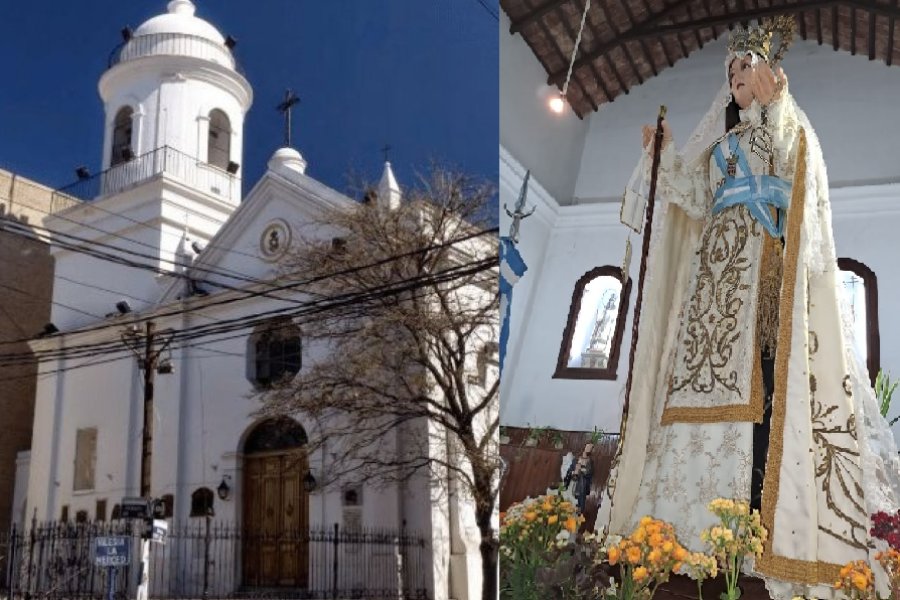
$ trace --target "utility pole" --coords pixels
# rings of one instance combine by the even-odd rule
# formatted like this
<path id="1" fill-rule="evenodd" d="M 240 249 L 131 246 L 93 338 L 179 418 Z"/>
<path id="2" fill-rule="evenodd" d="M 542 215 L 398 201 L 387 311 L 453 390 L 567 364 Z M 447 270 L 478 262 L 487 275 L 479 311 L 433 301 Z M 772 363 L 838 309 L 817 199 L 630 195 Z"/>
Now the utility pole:
<path id="1" fill-rule="evenodd" d="M 141 559 L 140 580 L 136 594 L 137 600 L 148 600 L 150 579 L 150 541 L 153 523 L 151 490 L 154 401 L 154 385 L 156 373 L 167 374 L 172 372 L 171 360 L 166 359 L 160 360 L 161 354 L 169 348 L 175 332 L 168 330 L 157 333 L 155 323 L 148 320 L 145 325 L 145 332 L 140 332 L 138 325 L 133 325 L 122 334 L 122 341 L 137 356 L 139 368 L 143 370 L 143 417 L 141 443 L 140 496 L 147 501 L 147 514 L 145 518 L 145 528 L 141 541 Z"/>
<path id="2" fill-rule="evenodd" d="M 167 360 L 160 361 L 160 356 L 170 346 L 174 332 L 168 331 L 157 334 L 155 322 L 147 320 L 144 333 L 140 334 L 136 326 L 122 334 L 123 343 L 137 356 L 139 368 L 143 370 L 143 416 L 141 444 L 140 496 L 150 500 L 151 492 L 154 400 L 155 373 L 167 374 L 172 372 L 171 362 Z"/>

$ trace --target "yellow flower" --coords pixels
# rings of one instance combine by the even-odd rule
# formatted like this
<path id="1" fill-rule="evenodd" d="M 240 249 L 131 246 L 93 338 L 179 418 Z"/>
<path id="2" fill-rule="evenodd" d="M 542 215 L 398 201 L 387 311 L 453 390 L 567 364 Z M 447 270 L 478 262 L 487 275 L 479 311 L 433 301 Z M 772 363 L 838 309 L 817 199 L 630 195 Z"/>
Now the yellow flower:
<path id="1" fill-rule="evenodd" d="M 672 553 L 674 549 L 674 545 L 672 541 L 665 541 L 662 545 L 662 549 L 664 553 L 670 554 Z"/>
<path id="2" fill-rule="evenodd" d="M 650 524 L 654 521 L 653 520 L 650 516 L 645 516 L 640 519 L 640 524 L 641 526 L 645 526 Z"/>
<path id="3" fill-rule="evenodd" d="M 619 548 L 613 547 L 608 550 L 607 555 L 607 559 L 610 565 L 613 566 L 618 562 L 620 555 Z"/>
<path id="4" fill-rule="evenodd" d="M 643 542 L 646 538 L 646 532 L 641 526 L 632 533 L 631 538 L 634 542 L 639 544 Z"/>
<path id="5" fill-rule="evenodd" d="M 659 563 L 661 559 L 661 554 L 659 550 L 655 549 L 648 554 L 647 558 L 650 563 L 653 564 Z"/>
<path id="6" fill-rule="evenodd" d="M 547 517 L 547 523 L 550 525 L 556 524 L 558 521 L 558 516 L 556 515 L 551 515 Z"/>
<path id="7" fill-rule="evenodd" d="M 641 581 L 648 577 L 648 571 L 645 567 L 641 566 L 635 569 L 633 573 L 633 579 L 636 581 Z"/>
<path id="8" fill-rule="evenodd" d="M 534 511 L 529 511 L 524 514 L 525 521 L 532 522 L 537 518 L 537 513 Z"/>
<path id="9" fill-rule="evenodd" d="M 865 574 L 861 573 L 855 573 L 852 578 L 853 583 L 856 588 L 863 591 L 867 588 L 868 584 L 868 579 Z"/>
<path id="10" fill-rule="evenodd" d="M 635 546 L 630 546 L 626 551 L 626 558 L 630 563 L 635 564 L 639 562 L 641 558 L 641 552 L 640 548 Z"/>
<path id="11" fill-rule="evenodd" d="M 546 512 L 552 511 L 553 507 L 552 503 L 548 500 L 546 500 L 541 506 L 542 509 Z"/>
<path id="12" fill-rule="evenodd" d="M 663 536 L 658 533 L 653 533 L 649 538 L 649 542 L 652 547 L 658 547 L 662 545 L 663 541 Z"/>
<path id="13" fill-rule="evenodd" d="M 673 553 L 673 557 L 678 561 L 684 561 L 688 554 L 688 553 L 682 546 L 678 546 Z"/>

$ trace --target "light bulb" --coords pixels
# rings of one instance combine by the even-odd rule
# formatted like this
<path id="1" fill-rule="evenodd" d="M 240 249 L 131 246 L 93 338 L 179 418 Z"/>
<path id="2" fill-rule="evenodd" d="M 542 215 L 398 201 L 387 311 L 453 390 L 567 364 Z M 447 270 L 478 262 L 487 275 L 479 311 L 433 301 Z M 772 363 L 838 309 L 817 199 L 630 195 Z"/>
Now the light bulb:
<path id="1" fill-rule="evenodd" d="M 550 99 L 549 104 L 550 109 L 554 112 L 558 114 L 562 113 L 565 107 L 565 103 L 561 94 Z"/>

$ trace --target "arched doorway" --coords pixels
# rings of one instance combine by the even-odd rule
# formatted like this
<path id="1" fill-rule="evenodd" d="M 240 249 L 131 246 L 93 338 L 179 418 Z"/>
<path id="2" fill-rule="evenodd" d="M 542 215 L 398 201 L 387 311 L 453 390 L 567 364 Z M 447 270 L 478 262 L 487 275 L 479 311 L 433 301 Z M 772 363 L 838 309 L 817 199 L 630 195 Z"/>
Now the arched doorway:
<path id="1" fill-rule="evenodd" d="M 243 479 L 243 539 L 242 548 L 244 585 L 254 587 L 308 587 L 308 548 L 309 506 L 308 495 L 303 486 L 303 479 L 308 470 L 308 462 L 304 448 L 307 441 L 306 431 L 295 421 L 288 418 L 274 418 L 262 422 L 251 431 L 244 446 Z"/>

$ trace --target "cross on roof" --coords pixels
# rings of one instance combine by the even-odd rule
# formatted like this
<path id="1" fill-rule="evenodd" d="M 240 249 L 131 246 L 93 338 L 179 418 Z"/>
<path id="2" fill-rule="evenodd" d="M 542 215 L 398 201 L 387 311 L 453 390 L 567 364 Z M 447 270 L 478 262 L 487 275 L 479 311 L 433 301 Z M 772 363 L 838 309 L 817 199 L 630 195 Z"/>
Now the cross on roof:
<path id="1" fill-rule="evenodd" d="M 284 133 L 284 147 L 291 147 L 291 112 L 293 106 L 300 103 L 300 98 L 294 94 L 292 90 L 286 89 L 283 101 L 277 105 L 276 109 L 283 114 L 285 118 Z"/>
<path id="2" fill-rule="evenodd" d="M 384 157 L 384 162 L 388 162 L 389 151 L 393 148 L 389 145 L 387 144 L 381 148 L 381 152 L 383 153 Z"/>

